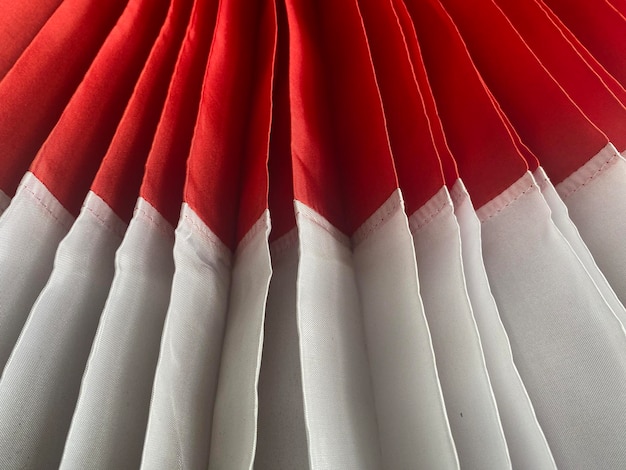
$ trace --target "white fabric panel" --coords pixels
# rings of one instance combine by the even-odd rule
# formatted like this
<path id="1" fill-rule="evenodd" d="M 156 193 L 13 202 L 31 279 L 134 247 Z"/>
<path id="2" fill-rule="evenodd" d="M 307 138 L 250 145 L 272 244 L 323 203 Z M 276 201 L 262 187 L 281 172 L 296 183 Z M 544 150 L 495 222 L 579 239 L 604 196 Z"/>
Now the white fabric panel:
<path id="1" fill-rule="evenodd" d="M 34 303 L 49 277 L 53 267 L 54 256 L 59 243 L 69 230 L 74 219 L 40 181 L 28 171 L 22 180 L 18 189 L 9 206 L 0 218 L 0 297 L 0 371 L 3 369 Z"/>
<path id="2" fill-rule="evenodd" d="M 513 360 L 510 344 L 490 289 L 482 257 L 480 222 L 475 212 L 469 196 L 460 178 L 450 191 L 455 213 L 460 230 L 462 259 L 468 294 L 480 336 L 486 363 L 508 447 L 513 468 L 518 469 L 556 469 L 555 463 L 542 429 L 537 420 L 534 409 Z"/>
<path id="3" fill-rule="evenodd" d="M 61 468 L 81 470 L 86 468 L 137 469 L 140 464 L 148 416 L 149 406 L 164 320 L 169 301 L 174 265 L 172 253 L 174 241 L 174 229 L 149 203 L 140 198 L 137 203 L 133 217 L 115 257 L 115 275 L 98 328 L 82 383 L 79 397 L 65 447 Z"/>
<path id="4" fill-rule="evenodd" d="M 414 249 L 400 190 L 396 190 L 377 212 L 370 217 L 353 236 L 353 261 L 361 303 L 367 350 L 376 408 L 383 468 L 398 468 L 451 469 L 459 466 L 440 387 L 431 340 L 420 296 Z"/>
<path id="5" fill-rule="evenodd" d="M 9 205 L 10 204 L 11 198 L 5 193 L 1 190 L 0 191 L 0 215 L 4 212 Z"/>
<path id="6" fill-rule="evenodd" d="M 251 469 L 253 464 L 257 437 L 258 395 L 257 388 L 263 342 L 263 328 L 269 284 L 272 273 L 268 240 L 270 229 L 269 211 L 267 209 L 238 245 L 234 256 L 229 303 L 214 411 L 209 464 L 209 469 Z"/>
<path id="7" fill-rule="evenodd" d="M 170 302 L 165 322 L 153 389 L 141 467 L 145 469 L 204 468 L 208 466 L 211 427 L 228 300 L 231 271 L 231 252 L 203 222 L 187 204 L 183 204 L 180 221 L 175 233 L 174 258 L 175 265 Z"/>
<path id="8" fill-rule="evenodd" d="M 90 192 L 79 215 L 68 234 L 60 243 L 54 261 L 54 268 L 48 282 L 36 301 L 0 380 L 0 467 L 25 469 L 52 468 L 57 467 L 61 459 L 64 444 L 78 396 L 81 380 L 98 323 L 113 277 L 115 252 L 122 238 L 125 225 L 99 197 Z"/>
<path id="9" fill-rule="evenodd" d="M 600 293 L 570 246 L 551 220 L 550 211 L 531 175 L 527 174 L 496 198 L 476 212 L 481 219 L 484 260 L 493 294 L 509 337 L 516 364 L 529 394 L 558 466 L 565 469 L 626 468 L 626 448 L 623 444 L 623 437 L 626 433 L 626 338 L 621 324 Z"/>
<path id="10" fill-rule="evenodd" d="M 296 228 L 271 244 L 272 276 L 267 300 L 263 351 L 259 383 L 259 392 L 258 437 L 254 468 L 260 470 L 287 470 L 298 469 L 305 470 L 309 468 L 307 439 L 304 418 L 301 369 L 299 353 L 299 341 L 296 318 L 296 280 L 298 268 L 298 236 Z"/>
<path id="11" fill-rule="evenodd" d="M 311 469 L 381 469 L 381 458 L 375 410 L 360 305 L 349 240 L 320 215 L 300 202 L 295 200 L 296 218 L 299 231 L 300 255 L 297 282 L 297 315 L 300 344 L 304 406 Z"/>
<path id="12" fill-rule="evenodd" d="M 602 272 L 623 304 L 626 302 L 626 244 L 623 237 L 626 232 L 626 163 L 612 144 L 609 144 L 588 162 L 555 187 L 567 206 L 571 218 Z"/>
<path id="13" fill-rule="evenodd" d="M 491 469 L 504 469 L 512 466 L 485 364 L 480 340 L 466 289 L 462 260 L 459 229 L 447 189 L 444 187 L 421 208 L 409 217 L 409 221 L 414 240 L 421 291 L 426 316 L 431 333 L 445 403 L 460 462 L 462 468 Z"/>
<path id="14" fill-rule="evenodd" d="M 556 226 L 566 239 L 583 264 L 598 288 L 611 308 L 623 324 L 626 324 L 626 309 L 620 301 L 614 291 L 597 265 L 592 255 L 584 241 L 582 239 L 576 226 L 570 218 L 567 207 L 560 197 L 543 169 L 540 166 L 533 175 L 538 186 L 551 211 L 551 217 Z"/>

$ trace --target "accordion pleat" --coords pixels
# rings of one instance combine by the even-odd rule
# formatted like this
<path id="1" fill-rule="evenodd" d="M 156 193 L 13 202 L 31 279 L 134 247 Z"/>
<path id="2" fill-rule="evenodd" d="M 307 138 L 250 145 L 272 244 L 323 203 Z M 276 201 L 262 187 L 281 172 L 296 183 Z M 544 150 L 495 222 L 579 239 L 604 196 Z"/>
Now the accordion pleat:
<path id="1" fill-rule="evenodd" d="M 626 242 L 626 110 L 625 7 L 621 1 L 505 0 L 348 0 L 328 3 L 314 0 L 45 0 L 0 2 L 0 469 L 494 469 L 626 469 Z"/>

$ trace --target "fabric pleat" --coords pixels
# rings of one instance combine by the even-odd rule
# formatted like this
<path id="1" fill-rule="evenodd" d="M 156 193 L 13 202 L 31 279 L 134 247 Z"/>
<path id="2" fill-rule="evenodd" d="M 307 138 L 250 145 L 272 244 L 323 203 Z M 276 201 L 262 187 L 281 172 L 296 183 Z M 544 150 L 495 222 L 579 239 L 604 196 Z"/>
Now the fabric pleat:
<path id="1" fill-rule="evenodd" d="M 514 357 L 558 466 L 566 468 L 582 468 L 593 466 L 593 462 L 602 461 L 609 468 L 619 467 L 624 457 L 618 438 L 626 421 L 620 416 L 626 383 L 623 327 L 600 293 L 579 259 L 552 221 L 549 209 L 529 172 L 498 198 L 479 209 L 478 214 L 482 221 L 483 253 L 491 287 L 510 339 Z M 579 411 L 590 396 L 594 396 L 592 409 L 581 415 Z M 594 367 L 596 357 L 602 357 L 606 367 Z"/>
<path id="2" fill-rule="evenodd" d="M 24 177 L 16 194 L 0 219 L 0 238 L 2 242 L 0 250 L 0 258 L 3 267 L 0 276 L 0 325 L 0 365 L 3 369 L 20 334 L 31 308 L 50 275 L 57 246 L 70 229 L 74 221 L 73 217 L 32 173 L 28 172 Z"/>
<path id="3" fill-rule="evenodd" d="M 53 468 L 59 466 L 67 433 L 75 407 L 83 373 L 98 323 L 114 274 L 114 257 L 126 226 L 99 197 L 90 192 L 81 212 L 67 235 L 59 244 L 56 252 L 53 271 L 31 310 L 27 321 L 5 367 L 0 384 L 0 411 L 3 442 L 0 460 L 9 468 L 28 466 Z M 71 288 L 73 295 L 66 295 Z"/>
<path id="4" fill-rule="evenodd" d="M 495 400 L 486 368 L 480 340 L 467 293 L 462 262 L 459 228 L 454 216 L 452 202 L 445 186 L 420 209 L 410 216 L 409 221 L 414 242 L 425 314 L 432 334 L 434 350 L 450 425 L 462 467 L 477 468 L 511 468 L 511 463 Z M 482 429 L 479 435 L 472 429 Z"/>
<path id="5" fill-rule="evenodd" d="M 296 284 L 299 261 L 297 232 L 295 228 L 271 244 L 272 276 L 267 299 L 262 360 L 258 386 L 259 408 L 257 429 L 258 435 L 254 465 L 255 469 L 270 469 L 309 468 L 309 450 L 303 404 L 302 371 L 300 357 L 299 337 L 296 316 Z"/>
<path id="6" fill-rule="evenodd" d="M 462 259 L 468 295 L 480 337 L 485 359 L 511 459 L 513 468 L 523 468 L 552 469 L 556 468 L 552 454 L 544 434 L 537 420 L 533 406 L 513 359 L 510 343 L 491 292 L 482 256 L 480 221 L 475 212 L 469 196 L 460 178 L 450 190 L 460 234 Z"/>
<path id="7" fill-rule="evenodd" d="M 140 463 L 145 433 L 152 386 L 165 314 L 168 306 L 174 266 L 172 255 L 174 230 L 155 208 L 140 198 L 134 214 L 115 257 L 115 274 L 101 316 L 84 374 L 64 449 L 60 468 L 83 468 L 89 465 L 100 468 L 137 468 Z"/>

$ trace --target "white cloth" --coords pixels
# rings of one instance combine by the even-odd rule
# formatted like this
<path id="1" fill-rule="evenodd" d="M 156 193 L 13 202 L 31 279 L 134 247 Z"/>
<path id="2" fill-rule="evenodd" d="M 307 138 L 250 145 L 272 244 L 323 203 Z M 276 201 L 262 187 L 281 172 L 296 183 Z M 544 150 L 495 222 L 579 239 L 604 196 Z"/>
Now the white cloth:
<path id="1" fill-rule="evenodd" d="M 251 469 L 254 461 L 257 433 L 258 398 L 257 389 L 263 343 L 263 328 L 269 284 L 272 273 L 268 240 L 270 229 L 269 211 L 267 209 L 239 243 L 234 255 L 229 305 L 223 343 L 213 418 L 212 433 L 209 463 L 209 469 Z"/>
<path id="2" fill-rule="evenodd" d="M 98 323 L 113 277 L 115 252 L 121 241 L 125 226 L 106 203 L 93 193 L 89 193 L 80 214 L 67 235 L 59 244 L 50 278 L 34 305 L 17 343 L 4 370 L 0 384 L 0 467 L 32 469 L 58 467 L 78 395 L 81 380 Z"/>
<path id="3" fill-rule="evenodd" d="M 354 270 L 360 298 L 369 364 L 375 403 L 383 468 L 402 468 L 447 469 L 458 468 L 458 461 L 447 417 L 436 368 L 432 344 L 419 292 L 418 274 L 412 240 L 400 190 L 395 190 L 389 198 L 358 230 L 352 238 Z"/>
<path id="4" fill-rule="evenodd" d="M 481 235 L 480 222 L 475 212 L 468 194 L 460 178 L 455 183 L 450 192 L 461 236 L 461 251 L 468 294 L 480 336 L 488 372 L 496 400 L 513 467 L 519 469 L 547 470 L 556 468 L 554 460 L 543 432 L 537 420 L 532 404 L 514 363 L 509 341 L 491 292 L 482 258 Z"/>
<path id="5" fill-rule="evenodd" d="M 50 192 L 32 173 L 27 172 L 9 206 L 0 218 L 0 370 L 2 370 L 16 342 L 32 306 L 45 284 L 52 270 L 54 257 L 59 243 L 71 227 L 74 219 Z"/>
<path id="6" fill-rule="evenodd" d="M 300 256 L 297 279 L 297 317 L 299 337 L 305 421 L 309 448 L 309 461 L 311 469 L 381 469 L 381 459 L 375 407 L 366 348 L 363 323 L 349 239 L 320 215 L 300 202 L 295 201 L 296 219 L 298 227 Z"/>
<path id="7" fill-rule="evenodd" d="M 588 272 L 598 288 L 611 308 L 623 324 L 626 324 L 626 309 L 617 296 L 602 272 L 598 267 L 592 255 L 584 241 L 582 239 L 576 226 L 570 218 L 567 207 L 558 194 L 542 167 L 540 167 L 534 172 L 533 176 L 543 196 L 551 211 L 551 217 L 556 226 L 566 239 Z"/>
<path id="8" fill-rule="evenodd" d="M 299 341 L 296 318 L 296 282 L 298 267 L 298 237 L 296 228 L 271 244 L 271 258 L 273 271 L 267 300 L 262 360 L 258 387 L 259 401 L 258 428 L 258 437 L 254 467 L 259 470 L 285 470 L 309 468 L 308 447 L 304 417 L 301 368 L 300 364 Z"/>
<path id="9" fill-rule="evenodd" d="M 208 464 L 212 420 L 227 309 L 231 271 L 231 252 L 202 221 L 187 204 L 183 204 L 180 220 L 175 232 L 174 258 L 175 266 L 170 301 L 165 322 L 153 389 L 141 466 L 142 469 L 206 468 Z"/>
<path id="10" fill-rule="evenodd" d="M 622 303 L 626 303 L 626 244 L 623 239 L 626 231 L 626 162 L 611 143 L 601 150 L 601 151 L 565 180 L 555 187 L 568 209 L 571 218 L 599 267 Z"/>
<path id="11" fill-rule="evenodd" d="M 61 468 L 66 469 L 104 468 L 137 469 L 140 464 L 148 416 L 149 406 L 164 320 L 169 301 L 174 265 L 173 257 L 174 229 L 149 203 L 139 198 L 133 216 L 115 258 L 115 276 L 101 318 L 82 383 L 79 397 L 65 447 Z"/>
<path id="12" fill-rule="evenodd" d="M 626 338 L 621 324 L 600 293 L 575 253 L 552 221 L 549 209 L 531 175 L 527 173 L 511 187 L 477 211 L 482 223 L 483 255 L 489 281 L 511 344 L 514 358 L 558 467 L 567 469 L 626 468 L 626 449 L 623 444 L 623 437 L 626 433 Z"/>
<path id="13" fill-rule="evenodd" d="M 305 419 L 308 435 L 309 459 L 313 468 L 458 468 L 458 461 L 447 418 L 434 361 L 432 345 L 420 298 L 417 272 L 411 238 L 400 192 L 396 190 L 377 212 L 373 214 L 353 236 L 351 251 L 350 241 L 321 216 L 303 204 L 295 202 L 300 242 L 300 258 L 297 283 L 299 332 Z"/>
<path id="14" fill-rule="evenodd" d="M 460 462 L 461 468 L 500 469 L 511 468 L 511 462 L 484 360 L 480 339 L 467 293 L 461 255 L 461 244 L 459 228 L 454 215 L 452 202 L 446 188 L 442 187 L 428 202 L 408 218 L 414 240 L 419 277 L 424 308 L 431 334 L 447 412 Z"/>

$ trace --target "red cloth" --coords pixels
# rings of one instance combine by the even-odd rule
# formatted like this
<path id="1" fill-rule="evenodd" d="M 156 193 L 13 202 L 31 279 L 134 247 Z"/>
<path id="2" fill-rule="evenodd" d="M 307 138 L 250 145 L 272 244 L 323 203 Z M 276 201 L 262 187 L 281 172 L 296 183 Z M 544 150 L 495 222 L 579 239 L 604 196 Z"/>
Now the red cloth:
<path id="1" fill-rule="evenodd" d="M 65 0 L 37 35 L 10 71 L 0 83 L 0 154 L 2 158 L 2 168 L 0 172 L 0 188 L 11 197 L 14 193 L 20 180 L 60 117 L 104 41 L 112 30 L 127 0 L 112 0 L 104 2 L 94 2 L 90 0 Z"/>
<path id="2" fill-rule="evenodd" d="M 322 215 L 343 232 L 349 236 L 389 197 L 397 185 L 381 102 L 357 5 L 354 0 L 343 2 L 317 2 L 313 0 L 288 0 L 287 5 L 290 35 L 290 80 L 292 151 L 295 197 Z"/>
<path id="3" fill-rule="evenodd" d="M 221 3 L 206 70 L 198 117 L 187 166 L 184 200 L 227 246 L 233 248 L 267 207 L 267 161 L 271 115 L 271 81 L 275 48 L 276 28 L 274 4 L 271 0 L 258 1 L 253 6 L 246 0 L 236 0 Z"/>

